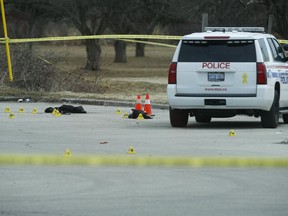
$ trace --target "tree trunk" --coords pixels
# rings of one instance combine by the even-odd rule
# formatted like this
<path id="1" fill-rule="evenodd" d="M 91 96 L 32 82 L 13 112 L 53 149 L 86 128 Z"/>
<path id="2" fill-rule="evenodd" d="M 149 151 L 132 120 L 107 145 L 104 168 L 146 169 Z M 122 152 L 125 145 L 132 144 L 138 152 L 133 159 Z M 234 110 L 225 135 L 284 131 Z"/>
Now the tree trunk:
<path id="1" fill-rule="evenodd" d="M 125 42 L 120 40 L 116 40 L 114 43 L 115 57 L 114 62 L 119 63 L 126 63 L 127 61 L 126 48 L 126 44 Z"/>
<path id="2" fill-rule="evenodd" d="M 87 56 L 87 60 L 86 64 L 85 69 L 90 70 L 99 71 L 101 67 L 100 63 L 102 62 L 100 60 L 101 56 L 101 47 L 99 41 L 100 40 L 96 40 L 90 39 L 92 40 L 85 40 Z"/>
<path id="3" fill-rule="evenodd" d="M 136 57 L 144 57 L 145 55 L 145 44 L 141 43 L 136 43 Z"/>

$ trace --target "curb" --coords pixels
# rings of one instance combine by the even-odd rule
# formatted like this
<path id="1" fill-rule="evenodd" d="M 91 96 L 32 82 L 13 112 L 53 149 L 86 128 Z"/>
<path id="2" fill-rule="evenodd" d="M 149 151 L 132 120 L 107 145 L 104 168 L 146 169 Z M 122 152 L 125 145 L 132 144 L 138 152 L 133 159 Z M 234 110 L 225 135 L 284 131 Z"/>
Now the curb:
<path id="1" fill-rule="evenodd" d="M 134 107 L 135 105 L 135 103 L 126 101 L 106 100 L 95 99 L 75 98 L 69 98 L 51 99 L 43 98 L 43 99 L 35 101 L 33 102 L 60 103 L 66 103 L 81 104 L 92 105 L 107 106 L 111 106 L 130 107 Z M 0 102 L 4 102 L 2 101 L 9 102 L 17 102 L 18 98 L 17 97 L 9 96 L 3 96 L 5 97 L 0 97 Z M 153 103 L 153 108 L 160 109 L 167 109 L 170 107 L 166 104 L 161 104 Z"/>

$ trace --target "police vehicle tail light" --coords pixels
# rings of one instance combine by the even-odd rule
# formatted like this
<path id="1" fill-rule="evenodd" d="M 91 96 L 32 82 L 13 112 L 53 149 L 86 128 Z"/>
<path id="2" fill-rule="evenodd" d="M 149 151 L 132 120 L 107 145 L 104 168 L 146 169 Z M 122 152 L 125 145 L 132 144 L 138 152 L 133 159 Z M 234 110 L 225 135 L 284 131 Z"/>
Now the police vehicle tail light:
<path id="1" fill-rule="evenodd" d="M 177 67 L 177 63 L 173 62 L 170 64 L 168 79 L 168 84 L 176 84 L 176 75 Z"/>
<path id="2" fill-rule="evenodd" d="M 267 84 L 266 68 L 267 67 L 263 64 L 265 63 L 257 63 L 257 84 Z"/>

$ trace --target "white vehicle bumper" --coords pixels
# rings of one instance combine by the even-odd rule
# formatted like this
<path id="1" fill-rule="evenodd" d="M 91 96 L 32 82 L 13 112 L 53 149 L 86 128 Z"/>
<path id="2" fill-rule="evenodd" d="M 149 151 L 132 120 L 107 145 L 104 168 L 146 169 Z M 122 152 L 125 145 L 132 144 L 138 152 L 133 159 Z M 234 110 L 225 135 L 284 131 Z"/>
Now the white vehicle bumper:
<path id="1" fill-rule="evenodd" d="M 266 110 L 266 111 L 270 110 L 274 97 L 274 90 L 267 86 L 258 86 L 257 91 L 257 97 L 200 97 L 176 96 L 176 85 L 168 85 L 167 88 L 168 103 L 171 108 L 176 109 L 249 109 Z M 215 106 L 211 105 L 204 105 L 204 99 L 226 99 L 226 105 L 219 105 Z"/>

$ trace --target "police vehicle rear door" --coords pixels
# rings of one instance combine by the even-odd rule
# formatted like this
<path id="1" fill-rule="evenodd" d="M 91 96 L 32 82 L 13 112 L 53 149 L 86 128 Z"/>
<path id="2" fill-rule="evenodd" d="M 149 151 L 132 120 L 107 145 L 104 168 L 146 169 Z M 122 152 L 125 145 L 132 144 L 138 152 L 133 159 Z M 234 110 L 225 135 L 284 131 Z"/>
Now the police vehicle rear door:
<path id="1" fill-rule="evenodd" d="M 177 63 L 177 96 L 206 97 L 251 97 L 256 96 L 257 81 L 256 80 L 257 73 L 256 72 L 256 58 L 255 43 L 254 39 L 232 39 L 226 36 L 220 37 L 204 37 L 204 39 L 183 39 Z"/>

